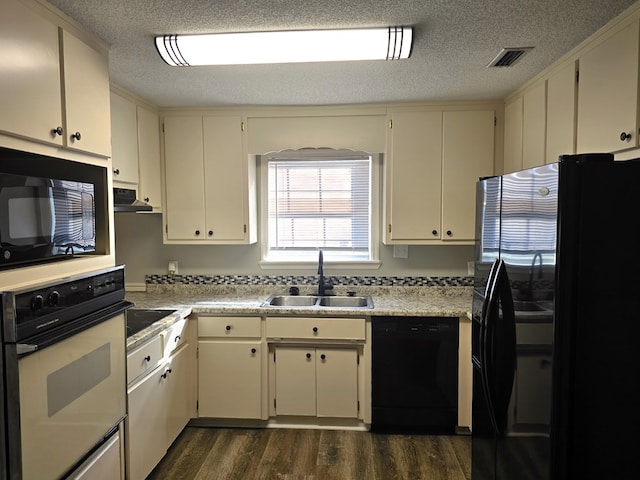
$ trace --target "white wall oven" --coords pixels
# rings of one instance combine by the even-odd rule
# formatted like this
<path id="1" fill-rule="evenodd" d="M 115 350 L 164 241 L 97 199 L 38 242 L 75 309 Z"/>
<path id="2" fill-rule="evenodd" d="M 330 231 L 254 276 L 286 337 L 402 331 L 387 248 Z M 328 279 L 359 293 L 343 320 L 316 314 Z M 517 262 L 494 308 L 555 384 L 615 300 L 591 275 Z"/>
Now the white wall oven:
<path id="1" fill-rule="evenodd" d="M 126 336 L 125 311 L 132 305 L 124 300 L 124 267 L 120 266 L 19 291 L 2 293 L 2 370 L 0 424 L 3 430 L 0 439 L 0 480 L 41 480 L 65 478 L 92 478 L 87 466 L 100 465 L 100 469 L 113 472 L 108 478 L 121 478 L 122 460 L 118 447 L 120 425 L 126 413 Z"/>

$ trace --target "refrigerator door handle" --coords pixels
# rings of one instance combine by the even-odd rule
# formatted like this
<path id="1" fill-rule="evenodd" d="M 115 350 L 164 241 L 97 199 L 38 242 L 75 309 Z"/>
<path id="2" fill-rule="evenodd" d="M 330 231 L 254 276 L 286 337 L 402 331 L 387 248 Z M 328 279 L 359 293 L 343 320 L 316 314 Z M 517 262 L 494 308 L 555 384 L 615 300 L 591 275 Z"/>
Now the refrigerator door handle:
<path id="1" fill-rule="evenodd" d="M 489 405 L 490 413 L 495 430 L 498 435 L 504 435 L 507 425 L 508 407 L 512 392 L 515 373 L 516 359 L 515 315 L 510 283 L 504 261 L 500 260 L 495 280 L 494 295 L 488 309 L 486 339 L 485 347 L 486 354 L 484 359 L 488 394 L 490 398 Z M 500 305 L 502 305 L 502 315 L 500 315 Z"/>

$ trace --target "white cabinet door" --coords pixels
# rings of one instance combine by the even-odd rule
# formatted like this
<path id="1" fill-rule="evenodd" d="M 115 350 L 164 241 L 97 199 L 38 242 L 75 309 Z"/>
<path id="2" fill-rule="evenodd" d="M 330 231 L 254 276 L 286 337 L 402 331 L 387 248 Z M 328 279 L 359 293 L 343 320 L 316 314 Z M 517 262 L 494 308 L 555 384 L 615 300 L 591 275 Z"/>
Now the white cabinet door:
<path id="1" fill-rule="evenodd" d="M 606 40 L 600 43 L 580 57 L 579 62 L 578 114 L 577 131 L 577 153 L 598 152 L 612 152 L 637 146 L 638 76 L 639 37 L 640 29 L 637 20 Z"/>
<path id="2" fill-rule="evenodd" d="M 191 345 L 182 348 L 172 355 L 165 367 L 167 386 L 166 397 L 166 403 L 164 415 L 166 428 L 165 439 L 165 450 L 170 446 L 187 424 L 191 416 L 191 407 L 190 402 L 193 398 L 190 394 L 191 365 L 189 360 Z"/>
<path id="3" fill-rule="evenodd" d="M 261 341 L 204 341 L 200 340 L 198 346 L 198 404 L 200 417 L 258 419 L 262 417 L 262 353 L 264 346 Z"/>
<path id="4" fill-rule="evenodd" d="M 356 349 L 323 348 L 318 348 L 316 352 L 316 361 L 317 417 L 358 418 L 358 353 Z"/>
<path id="5" fill-rule="evenodd" d="M 390 116 L 391 126 L 388 139 L 388 155 L 385 173 L 385 243 L 419 243 L 425 240 L 440 238 L 441 218 L 442 119 L 442 112 L 396 112 Z"/>
<path id="6" fill-rule="evenodd" d="M 243 145 L 242 118 L 238 116 L 209 116 L 203 117 L 206 213 L 206 231 L 205 237 L 210 240 L 219 240 L 237 243 L 245 241 L 248 222 L 247 215 L 248 202 L 247 187 L 247 155 L 243 153 Z"/>
<path id="7" fill-rule="evenodd" d="M 110 95 L 111 117 L 111 132 L 113 177 L 113 181 L 119 183 L 132 184 L 127 188 L 134 188 L 138 183 L 138 146 L 137 123 L 137 113 L 135 103 L 111 91 Z"/>
<path id="8" fill-rule="evenodd" d="M 315 347 L 296 347 L 278 346 L 275 350 L 275 397 L 276 403 L 275 410 L 277 415 L 316 416 L 316 362 Z"/>
<path id="9" fill-rule="evenodd" d="M 164 455 L 167 447 L 165 443 L 166 433 L 165 413 L 167 404 L 166 397 L 165 367 L 161 366 L 141 381 L 128 389 L 127 450 L 128 479 L 133 480 L 144 480 Z"/>
<path id="10" fill-rule="evenodd" d="M 160 211 L 162 207 L 161 188 L 162 190 L 161 177 L 160 136 L 159 123 L 159 119 L 157 114 L 141 106 L 137 106 L 138 155 L 139 169 L 139 183 L 138 198 L 151 205 L 155 211 Z"/>
<path id="11" fill-rule="evenodd" d="M 480 177 L 490 176 L 494 174 L 494 111 L 459 111 L 454 112 L 444 112 L 443 117 L 442 216 L 442 239 L 446 241 L 475 241 L 475 219 L 476 183 Z"/>
<path id="12" fill-rule="evenodd" d="M 66 121 L 65 138 L 67 147 L 88 152 L 107 157 L 111 156 L 110 119 L 110 95 L 107 57 L 83 42 L 67 31 L 62 31 L 63 64 L 64 72 L 64 90 Z"/>
<path id="13" fill-rule="evenodd" d="M 572 62 L 547 79 L 547 117 L 546 140 L 546 153 L 545 158 L 547 164 L 557 162 L 560 155 L 575 153 L 576 123 L 576 98 L 577 92 L 576 69 L 576 63 Z"/>
<path id="14" fill-rule="evenodd" d="M 2 13 L 0 17 L 0 103 L 2 110 L 0 117 L 0 131 L 59 145 L 63 144 L 63 125 L 60 95 L 61 89 L 58 38 L 58 28 L 17 0 L 7 0 L 2 2 Z M 60 135 L 52 132 L 59 127 L 61 131 Z"/>
<path id="15" fill-rule="evenodd" d="M 508 173 L 520 170 L 522 169 L 523 149 L 523 97 L 520 96 L 505 105 L 504 145 L 504 158 L 503 173 Z"/>
<path id="16" fill-rule="evenodd" d="M 202 117 L 164 117 L 164 124 L 166 195 L 165 222 L 166 226 L 165 234 L 167 240 L 192 240 L 204 238 L 205 220 L 205 205 L 204 182 L 203 147 Z"/>
<path id="17" fill-rule="evenodd" d="M 546 82 L 542 81 L 533 88 L 525 93 L 523 97 L 522 164 L 522 169 L 543 165 L 545 162 L 546 142 L 546 107 L 547 103 L 546 98 Z"/>

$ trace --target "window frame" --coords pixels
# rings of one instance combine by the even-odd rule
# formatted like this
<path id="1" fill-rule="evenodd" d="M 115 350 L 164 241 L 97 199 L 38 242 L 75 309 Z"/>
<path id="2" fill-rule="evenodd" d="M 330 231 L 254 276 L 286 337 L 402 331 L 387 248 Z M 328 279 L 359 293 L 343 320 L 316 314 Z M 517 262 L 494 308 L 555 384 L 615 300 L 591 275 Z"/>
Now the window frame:
<path id="1" fill-rule="evenodd" d="M 371 196 L 370 229 L 370 260 L 360 260 L 338 261 L 327 259 L 325 254 L 324 264 L 339 269 L 366 269 L 379 268 L 381 264 L 379 253 L 380 249 L 380 211 L 382 154 L 361 151 L 343 150 L 324 148 L 307 148 L 298 150 L 288 150 L 259 155 L 257 161 L 260 174 L 260 196 L 259 223 L 261 252 L 259 266 L 263 269 L 308 269 L 317 266 L 317 261 L 291 261 L 267 260 L 268 250 L 269 221 L 268 202 L 268 160 L 275 158 L 298 158 L 302 157 L 311 159 L 328 158 L 338 158 L 342 156 L 367 155 L 371 157 L 371 179 L 370 192 Z"/>

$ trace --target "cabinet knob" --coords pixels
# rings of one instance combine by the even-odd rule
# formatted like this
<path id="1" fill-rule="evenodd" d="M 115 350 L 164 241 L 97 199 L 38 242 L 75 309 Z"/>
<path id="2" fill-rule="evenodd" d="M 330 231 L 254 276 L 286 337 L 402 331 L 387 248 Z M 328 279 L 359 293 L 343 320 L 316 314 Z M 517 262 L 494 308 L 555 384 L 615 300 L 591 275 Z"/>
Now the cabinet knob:
<path id="1" fill-rule="evenodd" d="M 151 357 L 152 356 L 148 355 L 144 357 L 144 359 L 146 362 L 150 362 L 151 361 Z"/>
<path id="2" fill-rule="evenodd" d="M 452 236 L 452 232 L 451 230 L 447 230 L 446 232 L 447 236 Z"/>
<path id="3" fill-rule="evenodd" d="M 209 230 L 208 233 L 209 236 L 213 236 L 213 231 L 211 230 Z"/>
<path id="4" fill-rule="evenodd" d="M 79 132 L 75 132 L 75 133 L 71 135 L 71 139 L 73 140 L 80 141 L 81 139 L 81 133 Z"/>
<path id="5" fill-rule="evenodd" d="M 313 327 L 313 329 L 312 329 L 314 333 L 317 333 L 318 331 L 318 327 Z"/>
<path id="6" fill-rule="evenodd" d="M 326 355 L 325 354 L 321 354 L 321 357 L 320 355 L 321 360 L 325 360 L 326 359 Z"/>
<path id="7" fill-rule="evenodd" d="M 256 348 L 251 348 L 251 354 L 256 354 L 257 351 Z"/>
<path id="8" fill-rule="evenodd" d="M 180 341 L 181 337 L 180 335 L 177 335 L 174 340 L 176 344 L 177 343 Z"/>
<path id="9" fill-rule="evenodd" d="M 148 196 L 146 197 L 144 197 L 144 201 L 147 203 L 149 203 L 150 199 Z"/>
<path id="10" fill-rule="evenodd" d="M 166 379 L 169 374 L 172 373 L 172 369 L 170 368 L 169 368 L 160 376 L 164 379 Z"/>
<path id="11" fill-rule="evenodd" d="M 307 353 L 306 356 L 307 359 L 311 359 L 311 353 Z"/>
<path id="12" fill-rule="evenodd" d="M 433 231 L 432 229 L 432 235 L 436 236 L 437 234 L 438 236 L 438 231 L 434 229 Z"/>
<path id="13" fill-rule="evenodd" d="M 225 328 L 226 331 L 230 331 L 231 330 L 231 326 L 229 325 L 228 324 Z"/>
<path id="14" fill-rule="evenodd" d="M 114 169 L 114 171 L 113 171 L 115 175 L 119 175 L 120 174 L 120 170 L 118 169 Z"/>
<path id="15" fill-rule="evenodd" d="M 52 129 L 52 135 L 55 135 L 62 136 L 64 132 L 63 128 L 60 126 L 57 127 Z"/>
<path id="16" fill-rule="evenodd" d="M 622 132 L 620 135 L 620 140 L 624 142 L 625 141 L 627 141 L 631 139 L 631 134 L 626 132 Z"/>
<path id="17" fill-rule="evenodd" d="M 195 235 L 198 236 L 200 235 L 200 230 L 195 230 Z"/>

